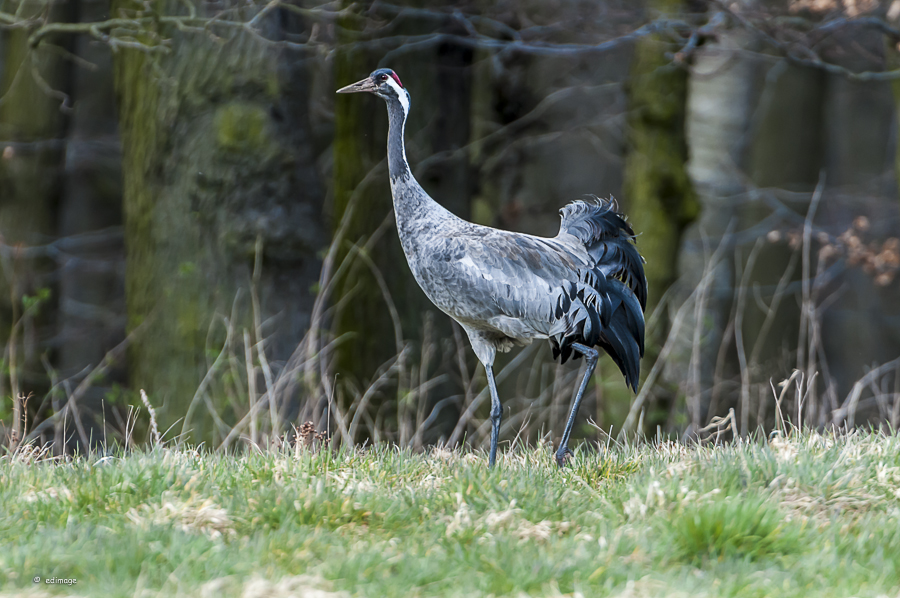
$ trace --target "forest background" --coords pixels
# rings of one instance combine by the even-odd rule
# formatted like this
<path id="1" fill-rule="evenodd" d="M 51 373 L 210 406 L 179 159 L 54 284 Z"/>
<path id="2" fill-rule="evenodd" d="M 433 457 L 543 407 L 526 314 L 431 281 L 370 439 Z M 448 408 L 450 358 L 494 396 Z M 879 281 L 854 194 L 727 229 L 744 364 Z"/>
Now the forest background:
<path id="1" fill-rule="evenodd" d="M 586 194 L 615 197 L 638 234 L 651 291 L 642 386 L 633 397 L 608 359 L 596 375 L 578 435 L 589 438 L 636 432 L 688 438 L 776 429 L 782 417 L 817 428 L 868 425 L 895 429 L 900 421 L 900 212 L 897 171 L 900 3 L 851 0 L 408 2 L 0 0 L 0 337 L 4 342 L 0 383 L 0 430 L 6 442 L 53 442 L 55 451 L 108 444 L 149 433 L 151 406 L 162 434 L 223 448 L 273 441 L 305 422 L 339 440 L 394 442 L 417 449 L 435 443 L 483 445 L 489 427 L 484 376 L 458 327 L 431 307 L 411 277 L 395 234 L 384 154 L 387 120 L 380 99 L 333 94 L 381 65 L 394 68 L 412 95 L 406 147 L 415 176 L 444 207 L 478 223 L 549 236 L 557 233 L 559 207 Z M 560 435 L 579 365 L 556 366 L 543 342 L 505 356 L 498 368 L 506 440 Z"/>

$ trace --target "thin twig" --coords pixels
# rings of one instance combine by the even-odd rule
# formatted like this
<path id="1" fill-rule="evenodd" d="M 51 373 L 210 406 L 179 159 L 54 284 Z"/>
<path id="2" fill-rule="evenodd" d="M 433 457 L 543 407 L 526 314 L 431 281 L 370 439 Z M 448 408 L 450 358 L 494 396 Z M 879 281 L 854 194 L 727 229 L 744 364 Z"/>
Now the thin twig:
<path id="1" fill-rule="evenodd" d="M 266 355 L 262 325 L 262 319 L 259 295 L 259 286 L 261 277 L 263 250 L 262 235 L 258 235 L 256 240 L 254 266 L 251 287 L 251 300 L 255 333 L 257 341 L 255 347 L 262 371 L 268 395 L 271 399 L 268 401 L 272 441 L 279 436 L 281 426 L 276 402 L 277 398 L 274 394 L 275 387 L 273 374 Z"/>
<path id="2" fill-rule="evenodd" d="M 832 415 L 832 421 L 834 425 L 838 425 L 846 418 L 847 428 L 853 428 L 855 425 L 855 417 L 859 401 L 863 391 L 869 383 L 893 369 L 900 367 L 900 358 L 887 362 L 878 367 L 873 369 L 855 383 L 840 409 L 836 410 Z"/>
<path id="3" fill-rule="evenodd" d="M 742 274 L 738 289 L 737 306 L 735 316 L 734 334 L 740 370 L 741 384 L 741 412 L 740 435 L 744 440 L 748 437 L 750 402 L 750 372 L 748 366 L 744 344 L 743 333 L 743 318 L 746 304 L 747 290 L 755 262 L 764 243 L 764 239 L 760 238 L 754 246 L 748 258 Z M 740 259 L 738 255 L 735 259 Z"/>
<path id="4" fill-rule="evenodd" d="M 252 446 L 258 446 L 258 421 L 255 406 L 257 402 L 257 390 L 256 369 L 253 364 L 253 360 L 252 345 L 249 332 L 246 328 L 243 331 L 243 336 L 245 360 L 245 365 L 247 373 L 248 385 L 248 393 L 249 411 L 251 419 L 250 426 L 250 435 Z"/>
<path id="5" fill-rule="evenodd" d="M 802 260 L 801 264 L 802 270 L 802 302 L 798 344 L 797 369 L 803 369 L 806 364 L 807 337 L 809 333 L 808 329 L 810 319 L 814 317 L 815 306 L 812 305 L 810 289 L 811 285 L 810 274 L 810 251 L 812 232 L 812 223 L 824 190 L 825 180 L 825 174 L 823 170 L 819 177 L 819 181 L 813 194 L 804 223 L 802 247 Z"/>
<path id="6" fill-rule="evenodd" d="M 150 420 L 151 433 L 155 449 L 162 446 L 162 439 L 158 429 L 155 410 L 152 406 L 144 389 L 140 389 L 140 398 L 147 409 L 149 414 Z"/>

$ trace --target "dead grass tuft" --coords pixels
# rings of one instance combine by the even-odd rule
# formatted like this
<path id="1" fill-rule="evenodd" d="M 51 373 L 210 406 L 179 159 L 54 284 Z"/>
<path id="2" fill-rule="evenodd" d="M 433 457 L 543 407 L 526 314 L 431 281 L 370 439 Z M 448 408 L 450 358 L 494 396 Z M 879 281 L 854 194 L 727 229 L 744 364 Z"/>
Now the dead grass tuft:
<path id="1" fill-rule="evenodd" d="M 20 444 L 10 455 L 0 457 L 0 461 L 6 459 L 13 463 L 28 464 L 32 464 L 44 461 L 54 461 L 59 459 L 59 457 L 55 457 L 52 452 L 52 444 L 49 443 L 42 445 L 31 443 Z"/>
<path id="2" fill-rule="evenodd" d="M 545 541 L 555 536 L 561 536 L 573 531 L 575 526 L 567 521 L 560 521 L 556 522 L 545 520 L 535 523 L 522 517 L 522 509 L 517 508 L 515 500 L 511 501 L 509 507 L 501 511 L 489 510 L 480 516 L 476 516 L 471 508 L 465 501 L 460 493 L 456 493 L 458 506 L 455 515 L 446 518 L 447 524 L 446 535 L 449 539 L 466 533 L 481 537 L 479 541 L 489 541 L 495 534 L 510 533 L 522 542 L 537 541 Z"/>
<path id="3" fill-rule="evenodd" d="M 770 484 L 770 488 L 774 488 L 781 508 L 786 511 L 788 520 L 796 518 L 805 523 L 810 523 L 818 527 L 828 526 L 837 514 L 845 517 L 849 514 L 861 515 L 883 504 L 883 499 L 862 489 L 850 487 L 838 487 L 827 493 L 807 487 L 793 479 L 780 476 Z"/>
<path id="4" fill-rule="evenodd" d="M 52 487 L 39 491 L 32 490 L 25 493 L 21 496 L 21 500 L 28 503 L 48 503 L 60 501 L 73 502 L 73 496 L 69 489 L 64 486 L 59 487 Z"/>
<path id="5" fill-rule="evenodd" d="M 349 598 L 349 594 L 323 589 L 325 582 L 321 578 L 307 575 L 286 577 L 274 582 L 260 578 L 251 579 L 244 584 L 241 598 Z"/>
<path id="6" fill-rule="evenodd" d="M 233 537 L 236 533 L 234 529 L 232 520 L 228 512 L 214 503 L 212 499 L 192 496 L 185 501 L 178 498 L 168 498 L 164 495 L 160 505 L 145 505 L 129 510 L 126 516 L 131 523 L 140 527 L 174 525 L 187 533 L 202 533 L 213 539 L 224 537 Z"/>

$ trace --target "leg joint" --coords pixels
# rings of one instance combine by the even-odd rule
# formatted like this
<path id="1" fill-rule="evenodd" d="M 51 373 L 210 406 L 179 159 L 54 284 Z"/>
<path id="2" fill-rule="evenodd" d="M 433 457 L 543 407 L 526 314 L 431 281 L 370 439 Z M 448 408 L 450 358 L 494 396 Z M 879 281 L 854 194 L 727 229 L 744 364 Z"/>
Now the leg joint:
<path id="1" fill-rule="evenodd" d="M 591 362 L 597 362 L 600 354 L 598 350 L 592 347 L 587 346 L 580 343 L 573 343 L 573 347 L 583 355 L 584 355 L 587 360 Z"/>

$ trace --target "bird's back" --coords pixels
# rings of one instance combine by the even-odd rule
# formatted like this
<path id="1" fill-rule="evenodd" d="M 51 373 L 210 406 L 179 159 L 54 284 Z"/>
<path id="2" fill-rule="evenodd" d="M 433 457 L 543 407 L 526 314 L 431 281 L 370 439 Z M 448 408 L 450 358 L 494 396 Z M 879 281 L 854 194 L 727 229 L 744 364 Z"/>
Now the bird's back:
<path id="1" fill-rule="evenodd" d="M 545 238 L 475 225 L 444 212 L 420 222 L 401 225 L 401 239 L 416 280 L 434 304 L 465 327 L 478 353 L 478 343 L 493 343 L 495 350 L 507 350 L 514 344 L 526 344 L 537 338 L 548 338 L 563 362 L 572 354 L 572 342 L 601 347 L 616 361 L 631 386 L 636 387 L 644 334 L 643 308 L 646 300 L 646 285 L 641 258 L 634 244 L 634 233 L 609 201 L 576 201 L 561 210 L 561 230 L 555 238 Z"/>

